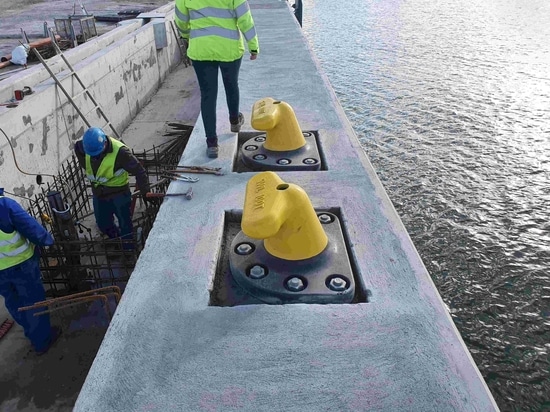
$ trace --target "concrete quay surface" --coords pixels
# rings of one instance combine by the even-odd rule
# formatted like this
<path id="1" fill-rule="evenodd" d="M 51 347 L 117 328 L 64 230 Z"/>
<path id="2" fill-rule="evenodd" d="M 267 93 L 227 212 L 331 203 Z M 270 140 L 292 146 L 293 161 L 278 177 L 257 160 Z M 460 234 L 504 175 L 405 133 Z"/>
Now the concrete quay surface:
<path id="1" fill-rule="evenodd" d="M 302 130 L 318 130 L 328 170 L 313 172 L 280 172 L 281 179 L 304 188 L 315 208 L 341 210 L 357 277 L 370 298 L 367 304 L 314 304 L 210 306 L 210 296 L 222 249 L 225 212 L 242 211 L 246 185 L 253 173 L 232 173 L 237 143 L 236 133 L 230 133 L 223 90 L 218 95 L 218 131 L 221 155 L 216 159 L 206 158 L 203 124 L 198 121 L 180 164 L 222 167 L 225 176 L 203 175 L 193 186 L 195 195 L 191 202 L 182 197 L 166 198 L 121 301 L 76 402 L 75 411 L 400 411 L 490 411 L 499 410 L 464 344 L 407 233 L 377 177 L 327 81 L 315 61 L 286 1 L 250 0 L 250 4 L 257 26 L 261 53 L 257 61 L 243 60 L 241 72 L 241 107 L 246 119 L 242 132 L 254 131 L 249 124 L 253 103 L 268 96 L 287 102 L 294 108 Z M 168 193 L 183 193 L 190 184 L 173 181 Z M 188 103 L 184 100 L 169 99 L 165 105 L 183 108 Z"/>

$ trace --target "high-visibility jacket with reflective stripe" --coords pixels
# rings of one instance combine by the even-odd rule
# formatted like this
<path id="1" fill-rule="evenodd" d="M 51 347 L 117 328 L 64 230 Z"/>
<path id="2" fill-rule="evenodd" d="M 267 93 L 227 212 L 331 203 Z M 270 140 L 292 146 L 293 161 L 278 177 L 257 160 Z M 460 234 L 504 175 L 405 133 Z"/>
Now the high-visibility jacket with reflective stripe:
<path id="1" fill-rule="evenodd" d="M 95 175 L 94 175 L 89 154 L 85 156 L 86 166 L 86 174 L 91 183 L 96 187 L 100 185 L 111 187 L 118 187 L 127 185 L 129 180 L 128 177 L 128 173 L 123 169 L 114 170 L 115 162 L 119 151 L 121 147 L 126 147 L 123 143 L 110 137 L 109 138 L 113 149 L 112 152 L 106 154 L 97 170 Z"/>
<path id="2" fill-rule="evenodd" d="M 243 35 L 249 50 L 259 52 L 259 44 L 253 20 L 247 0 L 176 0 L 175 21 L 182 38 L 189 40 L 188 57 L 193 60 L 204 61 L 219 61 L 228 62 L 236 60 L 242 57 L 244 52 Z"/>
<path id="3" fill-rule="evenodd" d="M 4 270 L 22 263 L 32 257 L 34 253 L 34 248 L 32 243 L 31 243 L 17 231 L 10 233 L 6 233 L 0 230 L 0 270 Z"/>

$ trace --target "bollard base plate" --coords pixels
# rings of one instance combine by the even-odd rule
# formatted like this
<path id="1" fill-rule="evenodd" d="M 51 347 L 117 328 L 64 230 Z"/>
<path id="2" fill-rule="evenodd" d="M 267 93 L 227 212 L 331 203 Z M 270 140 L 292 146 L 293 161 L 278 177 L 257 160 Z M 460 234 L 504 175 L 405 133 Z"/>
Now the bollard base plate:
<path id="1" fill-rule="evenodd" d="M 264 147 L 266 136 L 265 134 L 261 134 L 250 139 L 243 143 L 240 149 L 240 158 L 244 165 L 254 171 L 289 171 L 293 170 L 304 171 L 316 171 L 321 170 L 321 158 L 317 144 L 317 140 L 314 132 L 303 132 L 306 143 L 303 147 L 290 151 L 275 151 L 269 150 Z"/>
<path id="2" fill-rule="evenodd" d="M 356 287 L 351 264 L 347 252 L 343 234 L 338 217 L 331 213 L 318 211 L 318 215 L 330 216 L 330 221 L 323 222 L 323 227 L 329 240 L 328 244 L 324 251 L 312 258 L 295 261 L 284 260 L 271 255 L 266 251 L 262 240 L 254 239 L 247 236 L 241 231 L 233 238 L 229 252 L 229 263 L 231 274 L 235 282 L 247 293 L 261 302 L 271 304 L 303 303 L 318 304 L 351 303 L 354 299 Z M 238 246 L 244 244 L 252 246 L 251 248 Z M 244 250 L 248 250 L 247 254 L 242 254 Z"/>

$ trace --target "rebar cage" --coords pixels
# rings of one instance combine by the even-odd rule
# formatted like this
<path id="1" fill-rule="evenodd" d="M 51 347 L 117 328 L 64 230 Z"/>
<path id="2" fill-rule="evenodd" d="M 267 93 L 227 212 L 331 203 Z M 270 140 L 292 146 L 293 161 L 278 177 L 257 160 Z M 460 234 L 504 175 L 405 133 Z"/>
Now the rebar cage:
<path id="1" fill-rule="evenodd" d="M 115 285 L 123 289 L 130 276 L 152 228 L 160 205 L 144 201 L 138 193 L 134 179 L 130 179 L 130 186 L 133 190 L 132 205 L 133 239 L 108 238 L 97 229 L 94 216 L 91 187 L 76 157 L 72 156 L 61 167 L 59 174 L 53 177 L 52 181 L 40 186 L 41 191 L 30 201 L 28 211 L 35 218 L 51 233 L 55 240 L 54 245 L 47 247 L 39 247 L 42 278 L 48 297 L 56 297 L 78 292 Z M 143 151 L 132 151 L 147 171 L 151 185 L 151 192 L 165 194 L 171 179 L 162 178 L 164 171 L 176 167 L 193 128 L 188 126 L 180 129 L 174 138 L 165 143 Z"/>

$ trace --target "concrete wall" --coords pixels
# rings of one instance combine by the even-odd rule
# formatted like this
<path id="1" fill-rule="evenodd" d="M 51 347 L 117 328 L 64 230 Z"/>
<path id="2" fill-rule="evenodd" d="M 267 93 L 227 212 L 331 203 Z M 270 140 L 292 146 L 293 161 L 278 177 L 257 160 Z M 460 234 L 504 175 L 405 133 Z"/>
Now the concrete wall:
<path id="1" fill-rule="evenodd" d="M 76 48 L 65 52 L 65 56 L 91 94 L 118 132 L 122 132 L 139 111 L 150 99 L 170 71 L 180 61 L 180 51 L 170 24 L 173 19 L 173 3 L 157 9 L 154 13 L 165 16 L 164 24 L 168 46 L 157 50 L 153 26 L 155 19 L 140 19 L 132 20 L 113 30 Z M 74 142 L 82 137 L 87 125 L 42 65 L 38 64 L 0 82 L 0 101 L 5 102 L 13 97 L 13 91 L 28 86 L 34 90 L 33 94 L 25 97 L 16 108 L 0 107 L 0 126 L 7 136 L 0 136 L 0 187 L 21 196 L 31 197 L 38 189 L 34 177 L 20 172 L 16 166 L 28 173 L 56 174 L 61 164 L 71 155 Z M 82 88 L 60 56 L 55 56 L 47 62 L 71 97 L 79 95 L 74 99 L 80 110 L 92 126 L 102 127 L 107 124 L 86 94 L 81 94 Z M 110 127 L 105 127 L 106 132 L 111 132 Z"/>

